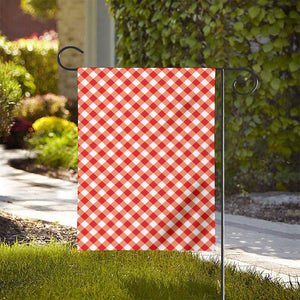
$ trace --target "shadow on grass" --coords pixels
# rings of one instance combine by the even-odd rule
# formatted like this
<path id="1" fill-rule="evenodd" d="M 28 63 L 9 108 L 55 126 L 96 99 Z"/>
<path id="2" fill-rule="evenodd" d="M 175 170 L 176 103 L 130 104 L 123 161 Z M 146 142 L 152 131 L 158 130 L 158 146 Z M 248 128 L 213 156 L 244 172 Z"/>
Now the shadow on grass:
<path id="1" fill-rule="evenodd" d="M 200 284 L 200 283 L 192 280 L 187 282 L 169 283 L 165 284 L 164 281 L 157 285 L 157 282 L 150 278 L 141 278 L 131 277 L 126 280 L 122 282 L 130 297 L 133 299 L 149 300 L 164 299 L 180 300 L 187 299 L 219 299 L 221 295 L 217 293 L 216 289 L 212 288 L 213 283 L 204 283 Z"/>

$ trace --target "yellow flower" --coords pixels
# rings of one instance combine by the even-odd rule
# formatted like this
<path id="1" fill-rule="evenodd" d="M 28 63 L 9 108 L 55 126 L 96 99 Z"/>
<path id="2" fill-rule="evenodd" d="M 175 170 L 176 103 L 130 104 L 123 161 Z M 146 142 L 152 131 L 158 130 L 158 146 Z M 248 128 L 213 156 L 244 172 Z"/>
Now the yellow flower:
<path id="1" fill-rule="evenodd" d="M 67 120 L 53 116 L 48 116 L 50 117 L 43 117 L 35 121 L 32 126 L 33 126 L 34 130 L 39 133 L 44 132 L 59 132 L 67 130 L 69 130 L 77 128 L 76 124 Z"/>

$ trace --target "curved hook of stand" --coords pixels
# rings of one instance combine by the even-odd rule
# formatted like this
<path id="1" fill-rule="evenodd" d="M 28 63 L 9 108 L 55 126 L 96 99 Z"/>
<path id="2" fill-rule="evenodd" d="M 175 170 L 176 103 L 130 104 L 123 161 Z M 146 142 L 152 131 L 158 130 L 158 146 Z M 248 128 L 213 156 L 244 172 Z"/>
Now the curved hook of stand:
<path id="1" fill-rule="evenodd" d="M 241 83 L 245 83 L 245 80 L 243 79 L 238 79 L 234 80 L 233 84 L 232 85 L 234 92 L 240 95 L 247 95 L 251 94 L 257 89 L 258 83 L 258 78 L 256 74 L 252 71 L 248 69 L 239 69 L 240 71 L 244 71 L 249 72 L 254 80 L 254 87 L 248 92 L 243 93 L 238 91 L 236 87 L 236 85 Z"/>
<path id="2" fill-rule="evenodd" d="M 59 51 L 59 52 L 57 56 L 57 60 L 59 65 L 64 69 L 70 71 L 77 71 L 77 68 L 70 68 L 66 67 L 62 64 L 60 59 L 61 57 L 62 52 L 63 52 L 68 49 L 74 49 L 80 52 L 80 53 L 84 53 L 85 52 L 80 49 L 74 46 L 68 46 L 63 48 Z"/>
<path id="3" fill-rule="evenodd" d="M 236 87 L 237 84 L 245 83 L 245 80 L 243 79 L 235 79 L 232 85 L 234 92 L 240 95 L 248 95 L 252 93 L 257 89 L 258 83 L 258 78 L 256 74 L 251 70 L 244 68 L 216 68 L 216 70 L 223 70 L 240 71 L 244 71 L 249 72 L 254 80 L 254 87 L 248 92 L 243 93 L 238 91 Z M 60 50 L 57 56 L 57 60 L 59 65 L 64 69 L 70 71 L 77 71 L 77 68 L 70 68 L 66 67 L 62 64 L 60 59 L 63 52 L 68 49 L 74 49 L 80 52 L 80 53 L 84 53 L 84 51 L 83 51 L 77 47 L 73 46 L 66 46 Z"/>
<path id="4" fill-rule="evenodd" d="M 248 92 L 242 92 L 238 91 L 236 87 L 238 84 L 245 83 L 245 80 L 243 79 L 237 79 L 233 81 L 232 86 L 234 92 L 240 95 L 247 95 L 251 94 L 257 89 L 258 83 L 258 78 L 256 74 L 251 70 L 244 68 L 218 68 L 215 70 L 220 70 L 241 71 L 245 71 L 251 74 L 252 77 L 254 81 L 254 87 Z"/>

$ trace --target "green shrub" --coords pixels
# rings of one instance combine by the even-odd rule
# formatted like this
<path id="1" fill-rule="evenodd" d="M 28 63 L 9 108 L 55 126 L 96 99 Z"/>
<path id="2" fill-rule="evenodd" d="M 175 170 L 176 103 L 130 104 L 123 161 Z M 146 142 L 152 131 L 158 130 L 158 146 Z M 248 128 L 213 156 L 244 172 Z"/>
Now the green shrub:
<path id="1" fill-rule="evenodd" d="M 46 0 L 48 1 L 42 0 L 21 0 L 21 7 L 24 12 L 29 14 L 36 18 L 37 18 L 43 21 L 44 20 L 55 18 L 57 10 L 57 0 Z"/>
<path id="2" fill-rule="evenodd" d="M 280 189 L 299 190 L 300 150 L 300 110 L 299 106 L 300 56 L 299 46 L 300 18 L 300 3 L 295 1 L 260 0 L 256 2 L 250 1 L 222 1 L 214 0 L 210 2 L 189 0 L 185 1 L 129 1 L 107 0 L 115 20 L 117 36 L 116 50 L 119 67 L 240 67 L 251 68 L 258 74 L 260 83 L 258 91 L 254 94 L 246 97 L 233 94 L 231 84 L 238 74 L 234 72 L 226 72 L 225 80 L 226 90 L 226 160 L 227 190 L 231 192 L 243 190 L 260 191 L 276 188 Z M 220 78 L 218 73 L 217 79 L 216 110 L 216 160 L 218 167 L 220 162 L 220 125 L 219 121 L 220 103 L 219 86 Z M 249 75 L 243 73 L 244 78 Z"/>
<path id="3" fill-rule="evenodd" d="M 54 167 L 73 168 L 77 168 L 77 134 L 76 130 L 71 130 L 69 131 L 64 131 L 60 136 L 54 133 L 50 133 L 42 135 L 33 135 L 29 140 L 29 144 L 33 149 L 37 151 L 37 163 Z"/>
<path id="4" fill-rule="evenodd" d="M 15 116 L 16 116 L 28 121 L 33 122 L 45 116 L 55 116 L 61 118 L 68 119 L 70 115 L 69 111 L 66 109 L 67 101 L 67 97 L 51 94 L 47 94 L 45 95 L 38 95 L 34 97 L 22 99 L 21 103 L 18 107 L 15 112 Z"/>
<path id="5" fill-rule="evenodd" d="M 22 90 L 22 96 L 26 96 L 28 97 L 33 94 L 35 93 L 36 87 L 34 83 L 34 80 L 30 73 L 22 66 L 21 65 L 17 65 L 13 62 L 3 63 L 0 62 L 0 68 L 3 68 L 5 71 L 9 76 L 14 78 L 19 83 Z"/>
<path id="6" fill-rule="evenodd" d="M 25 67 L 28 72 L 33 76 L 36 87 L 36 94 L 57 93 L 57 81 L 58 75 L 57 71 L 58 67 L 57 61 L 58 45 L 58 41 L 42 41 L 36 38 L 30 39 L 20 39 L 16 41 L 7 41 L 5 37 L 1 36 L 0 39 L 0 61 L 11 61 L 18 65 Z"/>
<path id="7" fill-rule="evenodd" d="M 28 140 L 28 143 L 32 149 L 37 150 L 37 162 L 41 164 L 48 165 L 54 167 L 73 168 L 77 168 L 78 165 L 77 160 L 78 155 L 77 152 L 77 143 L 78 135 L 77 126 L 73 123 L 69 121 L 55 117 L 45 117 L 37 120 L 33 125 L 35 132 Z"/>
<path id="8" fill-rule="evenodd" d="M 36 132 L 40 134 L 44 133 L 45 132 L 52 132 L 59 133 L 68 130 L 72 130 L 75 128 L 77 128 L 75 124 L 74 123 L 61 118 L 55 117 L 51 116 L 53 117 L 45 117 L 41 118 L 34 122 L 33 127 Z"/>
<path id="9" fill-rule="evenodd" d="M 0 136 L 6 136 L 9 131 L 9 127 L 11 119 L 13 116 L 13 111 L 21 99 L 22 91 L 19 84 L 15 78 L 11 76 L 8 72 L 8 68 L 4 67 L 0 67 Z"/>

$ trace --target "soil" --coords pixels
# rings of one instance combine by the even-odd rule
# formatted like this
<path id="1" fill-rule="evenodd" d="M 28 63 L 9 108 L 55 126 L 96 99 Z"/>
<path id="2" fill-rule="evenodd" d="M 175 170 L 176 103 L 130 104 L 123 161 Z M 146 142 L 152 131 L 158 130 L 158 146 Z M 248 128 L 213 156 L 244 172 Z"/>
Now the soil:
<path id="1" fill-rule="evenodd" d="M 282 222 L 290 224 L 296 224 L 300 225 L 300 201 L 289 202 L 285 203 L 278 203 L 263 201 L 265 194 L 265 198 L 268 198 L 268 193 L 261 193 L 261 201 L 254 200 L 251 193 L 244 195 L 238 195 L 226 196 L 225 201 L 225 213 L 235 215 L 239 215 L 261 219 L 276 222 Z M 220 212 L 220 201 L 216 200 L 216 210 Z M 281 198 L 279 191 L 278 193 L 278 198 Z M 296 195 L 300 199 L 300 195 Z"/>
<path id="2" fill-rule="evenodd" d="M 8 161 L 9 165 L 17 169 L 20 169 L 28 172 L 37 174 L 51 177 L 52 178 L 56 178 L 72 182 L 77 182 L 77 171 L 78 170 L 74 169 L 54 168 L 52 167 L 35 163 L 35 159 L 28 158 L 26 159 L 12 159 Z"/>
<path id="3" fill-rule="evenodd" d="M 64 226 L 57 224 L 40 220 L 23 219 L 2 211 L 0 214 L 0 243 L 3 242 L 10 245 L 15 243 L 17 239 L 18 243 L 32 243 L 42 244 L 49 243 L 51 239 L 57 241 L 71 244 L 71 245 L 75 246 L 77 237 L 76 236 L 77 233 L 75 228 Z"/>
<path id="4" fill-rule="evenodd" d="M 4 212 L 0 212 L 0 242 L 4 241 L 8 244 L 13 244 L 17 239 L 19 243 L 27 243 L 31 242 L 38 243 L 48 243 L 52 239 L 62 242 L 70 243 L 75 246 L 76 244 L 76 229 L 74 228 L 44 221 L 39 221 L 20 218 Z M 264 193 L 261 197 L 262 201 L 253 200 L 255 197 L 250 194 L 246 195 L 240 195 L 226 196 L 225 205 L 225 213 L 236 215 L 240 215 L 262 219 L 277 222 L 282 222 L 292 224 L 300 224 L 300 201 L 297 200 L 300 195 L 296 195 L 296 201 L 289 202 L 285 203 L 278 203 L 264 201 L 265 198 L 267 199 L 267 192 L 264 198 Z M 77 182 L 77 170 L 56 169 L 46 166 L 35 164 L 33 159 L 14 159 L 9 161 L 10 165 L 16 168 L 30 172 L 70 181 Z M 220 202 L 218 198 L 216 201 L 216 210 L 220 212 Z M 280 198 L 279 193 L 277 198 Z"/>

